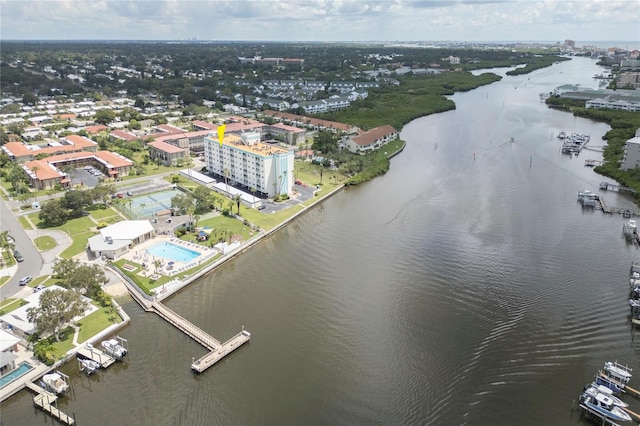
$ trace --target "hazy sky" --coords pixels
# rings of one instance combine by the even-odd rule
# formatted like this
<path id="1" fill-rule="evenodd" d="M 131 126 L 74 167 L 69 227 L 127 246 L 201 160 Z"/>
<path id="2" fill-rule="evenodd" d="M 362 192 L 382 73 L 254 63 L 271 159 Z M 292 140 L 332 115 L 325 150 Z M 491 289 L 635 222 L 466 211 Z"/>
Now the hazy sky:
<path id="1" fill-rule="evenodd" d="M 57 39 L 178 40 L 194 38 L 201 40 L 327 41 L 395 40 L 400 41 L 422 40 L 433 41 L 448 40 L 471 41 L 563 41 L 571 38 L 577 42 L 619 40 L 640 41 L 640 0 L 377 0 L 237 0 L 229 1 L 207 0 L 176 0 L 98 1 L 68 0 L 64 1 L 0 0 L 0 39 Z"/>

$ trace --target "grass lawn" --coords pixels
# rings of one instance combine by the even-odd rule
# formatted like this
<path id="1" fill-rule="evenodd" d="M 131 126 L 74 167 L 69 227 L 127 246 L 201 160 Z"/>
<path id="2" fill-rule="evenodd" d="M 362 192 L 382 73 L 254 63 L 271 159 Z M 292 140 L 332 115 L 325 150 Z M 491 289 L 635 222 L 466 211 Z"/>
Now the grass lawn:
<path id="1" fill-rule="evenodd" d="M 30 230 L 34 229 L 30 222 L 29 222 L 25 216 L 19 216 L 18 219 L 19 222 L 24 229 Z"/>
<path id="2" fill-rule="evenodd" d="M 60 342 L 56 342 L 54 338 L 51 338 L 53 347 L 55 348 L 56 358 L 59 359 L 63 357 L 68 351 L 74 347 L 73 342 L 73 338 L 75 330 L 71 327 L 66 327 L 60 334 Z"/>
<path id="3" fill-rule="evenodd" d="M 5 283 L 11 279 L 11 276 L 4 276 L 0 278 L 0 286 L 4 285 Z"/>
<path id="4" fill-rule="evenodd" d="M 95 224 L 89 218 L 85 216 L 68 220 L 67 222 L 60 226 L 56 227 L 45 228 L 41 226 L 41 222 L 37 214 L 30 214 L 29 218 L 34 224 L 36 226 L 41 229 L 60 230 L 65 231 L 68 235 L 72 237 L 75 235 L 84 233 L 95 227 Z"/>
<path id="5" fill-rule="evenodd" d="M 95 220 L 99 222 L 107 218 L 111 218 L 111 217 L 115 216 L 119 217 L 116 211 L 109 206 L 105 204 L 98 204 L 90 206 L 86 209 Z"/>
<path id="6" fill-rule="evenodd" d="M 9 250 L 2 250 L 1 257 L 2 255 L 2 260 L 5 267 L 9 267 L 13 266 L 16 262 L 15 259 L 12 254 Z"/>
<path id="7" fill-rule="evenodd" d="M 113 324 L 120 323 L 122 320 L 113 307 L 99 307 L 99 309 L 93 313 L 81 319 L 77 324 L 80 328 L 78 339 L 78 343 L 82 343 Z"/>
<path id="8" fill-rule="evenodd" d="M 73 235 L 72 240 L 72 244 L 59 255 L 64 259 L 68 259 L 85 251 L 86 247 L 88 243 L 88 239 L 96 234 L 96 232 L 91 231 L 80 234 Z"/>
<path id="9" fill-rule="evenodd" d="M 237 219 L 222 215 L 198 221 L 198 227 L 208 227 L 213 229 L 220 228 L 225 228 L 230 230 L 233 235 L 242 235 L 244 241 L 250 238 L 250 229 Z M 195 232 L 190 234 L 185 234 L 181 239 L 189 241 L 194 241 L 196 236 Z"/>
<path id="10" fill-rule="evenodd" d="M 29 303 L 22 299 L 9 298 L 11 299 L 6 299 L 0 306 L 0 315 L 3 315 L 8 313 L 16 309 L 17 309 L 27 303 Z"/>
<path id="11" fill-rule="evenodd" d="M 53 238 L 49 236 L 42 236 L 35 239 L 34 238 L 34 242 L 39 251 L 47 251 L 53 249 L 57 244 L 54 238 Z"/>
<path id="12" fill-rule="evenodd" d="M 180 186 L 191 191 L 193 191 L 196 187 L 200 186 L 200 185 L 180 175 L 178 175 L 179 179 L 177 183 Z M 177 175 L 168 175 L 164 177 L 165 180 L 170 183 L 174 183 L 173 178 Z"/>
<path id="13" fill-rule="evenodd" d="M 81 253 L 85 250 L 88 239 L 89 238 L 98 232 L 92 230 L 95 226 L 91 219 L 85 216 L 69 220 L 61 226 L 57 227 L 44 228 L 40 226 L 40 221 L 36 213 L 28 216 L 34 224 L 41 229 L 56 230 L 61 230 L 67 233 L 72 240 L 72 244 L 60 254 L 61 257 L 67 259 Z"/>
<path id="14" fill-rule="evenodd" d="M 48 275 L 42 275 L 44 276 L 35 277 L 28 285 L 31 287 L 35 287 L 40 284 L 42 284 L 50 278 L 50 276 Z M 47 287 L 48 286 L 52 285 L 55 283 L 51 282 L 53 283 L 48 283 Z"/>

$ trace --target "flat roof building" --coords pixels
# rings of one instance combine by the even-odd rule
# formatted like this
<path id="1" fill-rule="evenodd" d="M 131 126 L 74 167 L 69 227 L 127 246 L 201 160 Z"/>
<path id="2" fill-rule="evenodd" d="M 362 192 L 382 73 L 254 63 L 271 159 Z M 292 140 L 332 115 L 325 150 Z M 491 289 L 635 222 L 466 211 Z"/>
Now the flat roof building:
<path id="1" fill-rule="evenodd" d="M 293 150 L 267 144 L 260 142 L 259 133 L 246 133 L 239 136 L 231 134 L 225 135 L 223 141 L 219 141 L 217 135 L 211 135 L 205 138 L 205 161 L 208 171 L 218 176 L 220 181 L 226 184 L 239 185 L 252 192 L 253 188 L 259 195 L 271 197 L 278 195 L 287 195 L 292 191 L 294 178 L 294 155 Z"/>

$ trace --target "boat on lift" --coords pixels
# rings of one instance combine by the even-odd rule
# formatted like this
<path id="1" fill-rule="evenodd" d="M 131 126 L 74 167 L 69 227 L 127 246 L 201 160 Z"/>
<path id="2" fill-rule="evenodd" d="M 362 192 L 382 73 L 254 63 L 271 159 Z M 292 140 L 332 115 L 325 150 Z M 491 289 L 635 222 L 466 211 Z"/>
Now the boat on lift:
<path id="1" fill-rule="evenodd" d="M 118 340 L 114 339 L 109 339 L 101 343 L 104 351 L 109 355 L 120 361 L 125 357 L 127 353 L 127 349 L 122 346 Z"/>
<path id="2" fill-rule="evenodd" d="M 42 379 L 40 380 L 40 384 L 44 389 L 57 395 L 64 395 L 67 391 L 69 386 L 67 382 L 63 378 L 61 374 L 57 372 L 52 373 L 43 375 Z"/>
<path id="3" fill-rule="evenodd" d="M 631 417 L 626 413 L 622 407 L 614 404 L 610 396 L 599 392 L 591 392 L 585 391 L 580 398 L 581 406 L 590 412 L 606 420 L 610 420 L 624 422 L 631 421 Z"/>

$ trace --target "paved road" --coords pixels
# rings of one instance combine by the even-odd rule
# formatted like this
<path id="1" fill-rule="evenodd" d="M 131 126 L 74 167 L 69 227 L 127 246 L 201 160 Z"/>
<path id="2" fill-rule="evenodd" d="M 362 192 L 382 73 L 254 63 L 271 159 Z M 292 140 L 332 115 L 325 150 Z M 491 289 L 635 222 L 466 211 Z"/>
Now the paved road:
<path id="1" fill-rule="evenodd" d="M 24 261 L 18 264 L 17 271 L 13 277 L 0 288 L 0 300 L 12 295 L 21 289 L 18 284 L 21 277 L 28 275 L 35 277 L 40 275 L 43 264 L 43 257 L 34 245 L 32 240 L 27 234 L 14 215 L 8 202 L 2 199 L 0 202 L 0 231 L 8 231 L 15 241 L 15 247 L 24 256 Z"/>

